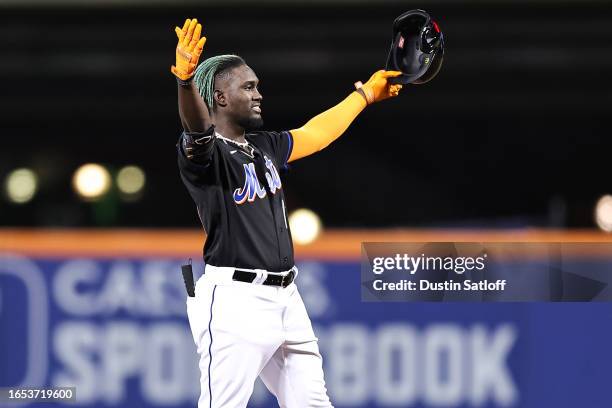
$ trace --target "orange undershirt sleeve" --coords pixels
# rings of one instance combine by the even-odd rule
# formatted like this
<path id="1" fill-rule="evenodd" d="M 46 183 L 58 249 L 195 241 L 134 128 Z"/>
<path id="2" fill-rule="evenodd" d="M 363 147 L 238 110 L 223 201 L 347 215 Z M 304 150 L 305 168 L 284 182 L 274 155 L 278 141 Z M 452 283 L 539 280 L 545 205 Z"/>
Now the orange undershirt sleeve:
<path id="1" fill-rule="evenodd" d="M 293 149 L 290 157 L 289 162 L 302 158 L 317 152 L 326 147 L 344 133 L 352 122 L 367 105 L 363 96 L 357 92 L 352 92 L 348 97 L 335 106 L 309 120 L 306 124 L 297 129 L 290 130 L 293 140 Z"/>

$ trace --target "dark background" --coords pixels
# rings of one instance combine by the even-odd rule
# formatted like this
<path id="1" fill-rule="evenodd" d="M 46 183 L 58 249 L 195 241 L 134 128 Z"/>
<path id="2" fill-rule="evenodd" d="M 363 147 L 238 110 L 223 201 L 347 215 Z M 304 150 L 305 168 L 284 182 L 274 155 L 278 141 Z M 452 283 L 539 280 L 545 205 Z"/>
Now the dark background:
<path id="1" fill-rule="evenodd" d="M 193 203 L 181 183 L 176 164 L 175 143 L 181 129 L 176 107 L 176 84 L 168 69 L 174 60 L 176 40 L 173 28 L 192 15 L 202 21 L 207 39 L 203 56 L 234 52 L 244 57 L 260 78 L 266 130 L 294 129 L 347 96 L 356 80 L 364 81 L 385 62 L 393 19 L 402 12 L 415 7 L 425 8 L 439 21 L 446 38 L 446 58 L 439 76 L 428 85 L 404 87 L 399 98 L 368 107 L 339 140 L 317 155 L 295 162 L 283 181 L 290 209 L 308 207 L 319 213 L 327 227 L 390 227 L 435 226 L 510 227 L 516 226 L 593 227 L 593 208 L 600 195 L 612 192 L 608 120 L 612 96 L 612 4 L 605 2 L 441 2 L 300 5 L 239 3 L 226 6 L 1 7 L 0 12 L 0 80 L 2 84 L 0 118 L 0 179 L 15 167 L 33 167 L 41 176 L 41 189 L 32 202 L 19 206 L 0 198 L 0 226 L 68 226 L 197 227 L 199 223 Z M 78 165 L 94 161 L 116 170 L 126 164 L 138 164 L 147 172 L 147 186 L 141 201 L 125 203 L 114 192 L 98 203 L 82 203 L 71 189 L 71 176 Z"/>

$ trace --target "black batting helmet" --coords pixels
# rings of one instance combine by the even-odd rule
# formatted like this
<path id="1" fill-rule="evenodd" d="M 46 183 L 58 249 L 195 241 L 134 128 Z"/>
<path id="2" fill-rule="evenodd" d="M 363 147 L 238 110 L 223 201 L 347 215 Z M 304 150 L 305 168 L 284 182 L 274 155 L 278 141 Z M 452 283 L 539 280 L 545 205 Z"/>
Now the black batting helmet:
<path id="1" fill-rule="evenodd" d="M 429 81 L 434 78 L 441 68 L 444 52 L 444 38 L 439 26 L 424 10 L 416 9 L 404 13 L 395 19 L 393 26 L 393 33 L 391 45 L 386 64 L 386 70 L 400 71 L 404 74 L 397 77 L 389 78 L 389 82 L 396 84 L 421 84 Z"/>

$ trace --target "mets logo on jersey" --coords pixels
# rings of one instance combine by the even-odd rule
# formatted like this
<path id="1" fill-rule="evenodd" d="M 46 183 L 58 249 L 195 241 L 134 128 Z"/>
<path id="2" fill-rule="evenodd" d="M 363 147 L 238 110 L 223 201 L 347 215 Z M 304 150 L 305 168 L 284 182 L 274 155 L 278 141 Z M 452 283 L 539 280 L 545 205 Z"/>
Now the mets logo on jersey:
<path id="1" fill-rule="evenodd" d="M 236 204 L 242 204 L 246 202 L 253 202 L 256 197 L 263 198 L 267 195 L 265 188 L 259 182 L 255 169 L 254 163 L 243 164 L 245 176 L 244 186 L 233 191 L 233 198 Z M 268 184 L 271 193 L 275 194 L 282 186 L 279 174 L 271 160 L 269 160 L 267 156 L 264 156 L 265 164 L 266 167 L 269 171 L 265 173 L 266 180 Z"/>

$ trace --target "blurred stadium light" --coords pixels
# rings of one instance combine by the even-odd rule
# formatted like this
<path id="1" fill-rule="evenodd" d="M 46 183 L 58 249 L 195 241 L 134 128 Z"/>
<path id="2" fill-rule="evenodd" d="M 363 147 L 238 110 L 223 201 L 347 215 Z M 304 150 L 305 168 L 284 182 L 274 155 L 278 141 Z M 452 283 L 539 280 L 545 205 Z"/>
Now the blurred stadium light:
<path id="1" fill-rule="evenodd" d="M 126 166 L 120 169 L 116 177 L 116 183 L 120 192 L 128 196 L 134 196 L 142 192 L 146 182 L 146 177 L 144 171 L 140 167 L 131 165 L 132 166 Z"/>
<path id="2" fill-rule="evenodd" d="M 322 231 L 322 223 L 320 218 L 313 210 L 302 208 L 294 211 L 289 215 L 289 223 L 292 234 L 292 237 L 295 243 L 305 245 L 314 242 Z"/>
<path id="3" fill-rule="evenodd" d="M 111 183 L 111 178 L 107 169 L 101 165 L 93 163 L 88 164 L 84 164 L 75 171 L 73 178 L 73 186 L 76 192 L 84 199 L 94 201 L 102 196 L 110 189 Z"/>
<path id="4" fill-rule="evenodd" d="M 598 226 L 603 230 L 607 232 L 612 232 L 612 195 L 605 195 L 599 199 L 596 205 L 595 212 L 595 219 Z"/>
<path id="5" fill-rule="evenodd" d="M 12 171 L 6 176 L 5 183 L 5 192 L 7 197 L 11 202 L 19 204 L 26 203 L 32 200 L 38 189 L 38 178 L 34 171 L 27 168 L 21 168 Z"/>

